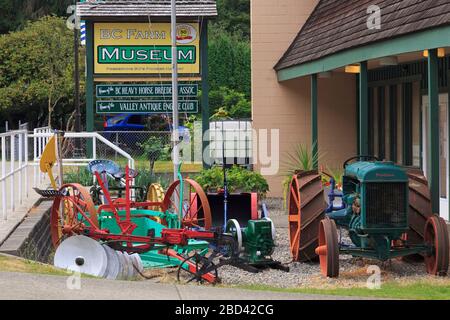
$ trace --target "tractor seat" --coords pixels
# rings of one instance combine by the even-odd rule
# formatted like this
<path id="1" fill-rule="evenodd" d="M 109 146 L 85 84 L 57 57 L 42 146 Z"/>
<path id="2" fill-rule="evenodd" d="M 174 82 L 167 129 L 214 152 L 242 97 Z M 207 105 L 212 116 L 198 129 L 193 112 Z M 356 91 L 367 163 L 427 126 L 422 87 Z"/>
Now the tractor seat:
<path id="1" fill-rule="evenodd" d="M 114 176 L 120 172 L 121 172 L 119 165 L 114 162 L 110 160 L 94 160 L 90 162 L 89 162 L 87 166 L 88 170 L 93 174 L 96 172 L 101 173 L 106 173 L 111 175 Z"/>

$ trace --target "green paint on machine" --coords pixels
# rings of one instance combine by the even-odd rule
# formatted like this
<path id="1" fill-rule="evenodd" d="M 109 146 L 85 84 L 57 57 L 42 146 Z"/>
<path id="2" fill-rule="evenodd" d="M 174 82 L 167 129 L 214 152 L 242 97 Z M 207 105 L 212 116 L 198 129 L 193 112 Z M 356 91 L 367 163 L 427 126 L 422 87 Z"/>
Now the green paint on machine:
<path id="1" fill-rule="evenodd" d="M 124 101 L 112 100 L 114 101 L 97 101 L 96 106 L 97 114 L 131 113 L 138 114 L 161 114 L 168 113 L 172 112 L 173 105 L 171 101 L 154 100 L 142 101 L 122 100 Z M 192 100 L 186 100 L 178 102 L 178 107 L 179 112 L 186 113 L 198 113 L 198 101 Z"/>
<path id="2" fill-rule="evenodd" d="M 130 46 L 125 45 L 121 46 L 98 46 L 98 64 L 170 64 L 172 60 L 171 46 Z M 178 52 L 178 63 L 183 64 L 196 64 L 196 46 L 180 46 L 177 48 Z"/>
<path id="3" fill-rule="evenodd" d="M 163 96 L 172 97 L 172 84 L 152 85 L 143 85 L 133 84 L 129 85 L 125 84 L 118 84 L 116 85 L 97 85 L 96 88 L 97 98 L 125 97 L 165 97 Z M 178 91 L 180 97 L 196 97 L 198 94 L 198 84 L 180 84 Z"/>

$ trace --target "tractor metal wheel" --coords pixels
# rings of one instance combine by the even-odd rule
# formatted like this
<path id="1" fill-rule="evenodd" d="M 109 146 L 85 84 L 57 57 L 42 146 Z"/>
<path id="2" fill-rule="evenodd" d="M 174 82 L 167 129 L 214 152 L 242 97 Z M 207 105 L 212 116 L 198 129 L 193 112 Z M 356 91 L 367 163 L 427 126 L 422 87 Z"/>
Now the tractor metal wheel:
<path id="1" fill-rule="evenodd" d="M 209 202 L 205 192 L 197 182 L 191 179 L 184 179 L 183 181 L 182 206 L 181 210 L 182 222 L 181 220 L 182 227 L 195 228 L 201 228 L 206 230 L 210 230 L 212 226 L 212 217 Z M 178 180 L 170 185 L 165 195 L 162 207 L 163 211 L 171 210 L 180 216 L 180 206 L 179 202 L 181 197 L 180 188 L 180 181 Z"/>
<path id="2" fill-rule="evenodd" d="M 65 196 L 56 197 L 51 208 L 50 222 L 51 236 L 54 247 L 57 248 L 62 241 L 68 237 L 75 235 L 81 234 L 86 227 L 99 228 L 97 212 L 89 191 L 84 187 L 79 184 L 65 184 L 58 191 Z"/>
<path id="3" fill-rule="evenodd" d="M 419 169 L 407 169 L 407 173 L 409 178 L 409 212 L 408 216 L 409 226 L 409 230 L 406 235 L 406 239 L 409 244 L 418 245 L 423 244 L 424 236 L 425 225 L 428 219 L 433 216 L 432 209 L 430 191 L 428 186 L 428 182 L 422 171 Z"/>
<path id="4" fill-rule="evenodd" d="M 433 248 L 432 253 L 425 256 L 425 262 L 428 273 L 433 275 L 442 276 L 446 276 L 448 271 L 449 263 L 449 236 L 447 226 L 443 219 L 435 215 L 429 218 L 425 224 L 424 233 L 424 237 L 425 243 Z"/>
<path id="5" fill-rule="evenodd" d="M 321 272 L 324 276 L 332 278 L 339 276 L 339 247 L 337 230 L 335 222 L 329 218 L 325 218 L 320 222 L 319 231 L 319 245 L 315 250 L 317 255 L 319 255 L 320 262 Z"/>
<path id="6" fill-rule="evenodd" d="M 146 200 L 149 202 L 158 203 L 162 203 L 164 200 L 165 194 L 164 189 L 161 185 L 157 183 L 154 183 L 148 186 Z M 161 210 L 159 206 L 151 206 L 147 208 L 150 210 L 157 211 Z"/>
<path id="7" fill-rule="evenodd" d="M 326 204 L 321 175 L 315 170 L 310 172 L 300 172 L 293 176 L 289 189 L 287 206 L 289 215 L 288 217 L 289 227 L 290 249 L 294 261 L 302 262 L 311 261 L 317 259 L 315 251 L 318 245 L 318 234 L 320 221 L 325 217 Z"/>

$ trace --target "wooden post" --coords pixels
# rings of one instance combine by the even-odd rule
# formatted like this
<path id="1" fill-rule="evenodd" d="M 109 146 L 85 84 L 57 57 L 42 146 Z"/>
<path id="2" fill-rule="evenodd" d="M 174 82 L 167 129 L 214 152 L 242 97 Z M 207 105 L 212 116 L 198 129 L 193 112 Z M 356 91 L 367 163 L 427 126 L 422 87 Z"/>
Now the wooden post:
<path id="1" fill-rule="evenodd" d="M 95 110 L 94 85 L 94 42 L 93 35 L 94 31 L 93 28 L 94 26 L 92 21 L 86 21 L 86 132 L 94 132 L 94 116 Z M 87 153 L 89 158 L 93 158 L 93 141 L 88 139 L 87 144 Z"/>
<path id="2" fill-rule="evenodd" d="M 359 106 L 360 110 L 359 115 L 359 123 L 360 131 L 359 129 L 360 143 L 360 151 L 361 155 L 369 155 L 369 139 L 368 141 L 369 133 L 369 123 L 368 100 L 368 66 L 367 61 L 363 61 L 365 62 L 361 62 L 360 67 L 361 67 L 359 79 L 360 79 L 359 84 L 359 99 L 360 97 Z"/>
<path id="3" fill-rule="evenodd" d="M 313 74 L 311 77 L 311 125 L 312 147 L 313 165 L 314 169 L 318 169 L 318 111 L 318 85 L 317 74 Z"/>
<path id="4" fill-rule="evenodd" d="M 439 109 L 438 60 L 437 49 L 429 49 L 428 64 L 428 88 L 429 106 L 428 141 L 429 148 L 428 152 L 428 176 L 431 193 L 432 207 L 433 213 L 439 214 L 440 208 L 440 164 L 439 137 L 440 133 L 439 128 Z"/>

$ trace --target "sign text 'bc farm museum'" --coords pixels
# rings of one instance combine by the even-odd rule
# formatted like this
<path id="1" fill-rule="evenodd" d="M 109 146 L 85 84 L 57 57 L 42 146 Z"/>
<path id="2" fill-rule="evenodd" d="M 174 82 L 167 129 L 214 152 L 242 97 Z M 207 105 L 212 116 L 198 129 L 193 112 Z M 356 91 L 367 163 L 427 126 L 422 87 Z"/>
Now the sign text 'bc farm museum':
<path id="1" fill-rule="evenodd" d="M 158 74 L 171 73 L 171 65 L 172 59 L 170 23 L 94 23 L 95 74 Z M 180 74 L 196 74 L 200 73 L 199 60 L 199 23 L 184 23 L 177 26 L 177 48 L 178 70 Z"/>

